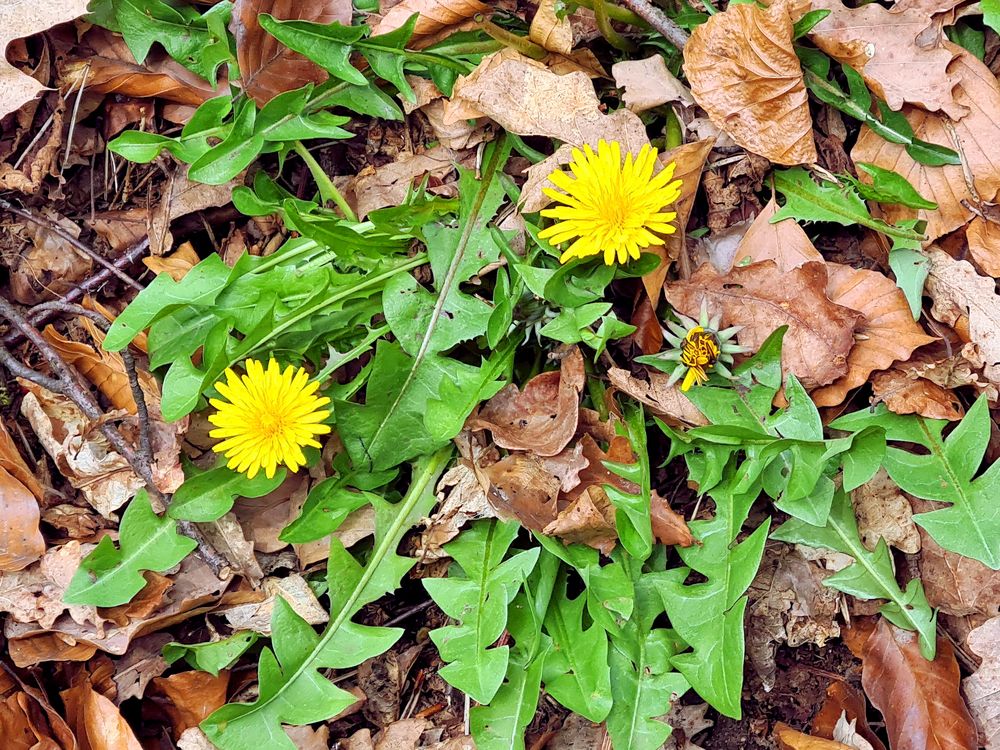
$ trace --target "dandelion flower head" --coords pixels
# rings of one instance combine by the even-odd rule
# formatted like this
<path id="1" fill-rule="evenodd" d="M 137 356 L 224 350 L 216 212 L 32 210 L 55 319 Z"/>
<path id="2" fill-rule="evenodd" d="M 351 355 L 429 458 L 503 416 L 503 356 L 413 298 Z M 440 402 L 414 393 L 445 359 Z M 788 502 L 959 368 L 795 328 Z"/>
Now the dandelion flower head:
<path id="1" fill-rule="evenodd" d="M 663 210 L 680 198 L 681 180 L 672 180 L 676 165 L 672 162 L 654 175 L 657 162 L 657 149 L 645 144 L 636 156 L 628 152 L 622 160 L 621 144 L 601 139 L 596 152 L 588 145 L 573 151 L 569 166 L 573 176 L 561 170 L 554 171 L 548 179 L 563 192 L 544 187 L 545 194 L 562 205 L 543 210 L 541 215 L 557 219 L 554 224 L 540 232 L 539 237 L 558 245 L 573 240 L 560 257 L 562 263 L 603 253 L 605 263 L 609 265 L 639 258 L 643 248 L 664 243 L 662 236 L 677 231 L 671 223 L 676 219 L 676 212 Z"/>
<path id="2" fill-rule="evenodd" d="M 212 448 L 215 452 L 224 454 L 229 468 L 245 474 L 252 480 L 262 468 L 266 476 L 271 479 L 282 464 L 293 473 L 306 463 L 303 446 L 321 447 L 315 436 L 330 433 L 330 427 L 323 422 L 331 413 L 323 408 L 331 400 L 317 395 L 319 381 L 310 381 L 306 370 L 289 366 L 282 370 L 277 361 L 271 358 L 266 367 L 260 361 L 249 359 L 245 361 L 245 374 L 239 377 L 231 368 L 225 371 L 226 382 L 216 382 L 215 387 L 223 399 L 209 399 L 216 411 L 208 420 L 216 427 L 208 434 L 222 440 Z"/>

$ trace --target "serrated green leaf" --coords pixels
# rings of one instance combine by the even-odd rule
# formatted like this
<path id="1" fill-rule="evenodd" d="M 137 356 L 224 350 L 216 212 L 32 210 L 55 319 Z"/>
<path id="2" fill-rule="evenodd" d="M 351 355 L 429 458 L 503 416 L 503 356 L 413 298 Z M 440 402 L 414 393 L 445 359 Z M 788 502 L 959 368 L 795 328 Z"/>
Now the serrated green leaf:
<path id="1" fill-rule="evenodd" d="M 363 26 L 345 26 L 337 22 L 326 25 L 294 20 L 284 21 L 279 20 L 266 13 L 262 13 L 258 18 L 261 27 L 285 46 L 301 54 L 315 62 L 336 78 L 357 85 L 365 85 L 367 81 L 362 73 L 350 63 L 350 55 L 353 45 L 365 35 L 368 30 Z"/>
<path id="2" fill-rule="evenodd" d="M 889 264 L 896 278 L 897 285 L 904 293 L 914 320 L 919 320 L 922 310 L 924 285 L 929 273 L 930 264 L 928 258 L 920 250 L 904 249 L 892 249 L 889 254 Z"/>
<path id="3" fill-rule="evenodd" d="M 158 517 L 153 511 L 146 490 L 141 490 L 132 500 L 123 515 L 119 529 L 119 548 L 106 536 L 82 561 L 62 599 L 68 604 L 85 604 L 102 607 L 114 607 L 129 602 L 147 583 L 142 574 L 146 571 L 162 572 L 180 563 L 198 545 L 194 540 L 176 533 L 176 521 L 167 517 Z"/>
<path id="4" fill-rule="evenodd" d="M 376 496 L 368 492 L 360 492 L 349 489 L 344 483 L 349 477 L 332 477 L 322 481 L 311 489 L 302 508 L 299 517 L 283 530 L 279 536 L 282 541 L 297 544 L 302 544 L 322 539 L 335 531 L 352 512 L 371 503 Z"/>
<path id="5" fill-rule="evenodd" d="M 167 514 L 172 518 L 197 522 L 207 522 L 217 520 L 231 510 L 235 497 L 257 498 L 267 494 L 275 489 L 284 481 L 286 473 L 284 469 L 279 470 L 270 480 L 262 473 L 250 480 L 244 473 L 233 471 L 224 464 L 212 469 L 189 476 L 174 495 Z"/>
<path id="6" fill-rule="evenodd" d="M 640 490 L 634 494 L 612 485 L 604 485 L 604 490 L 616 509 L 615 524 L 621 544 L 635 560 L 645 560 L 651 554 L 653 539 L 650 516 L 651 492 L 651 483 L 644 414 L 641 404 L 627 406 L 624 413 L 624 424 L 633 452 L 637 457 L 636 462 L 630 464 L 602 462 L 607 469 L 638 486 Z"/>
<path id="7" fill-rule="evenodd" d="M 937 209 L 937 204 L 922 197 L 913 185 L 901 175 L 897 173 L 866 162 L 857 162 L 856 167 L 871 178 L 872 182 L 868 183 L 857 180 L 852 182 L 863 198 L 881 203 L 902 205 L 910 208 L 932 210 Z"/>
<path id="8" fill-rule="evenodd" d="M 183 657 L 192 668 L 210 673 L 215 677 L 222 670 L 230 666 L 258 640 L 258 633 L 251 631 L 242 631 L 217 641 L 192 644 L 185 644 L 177 642 L 166 643 L 162 650 L 162 656 L 169 666 Z"/>

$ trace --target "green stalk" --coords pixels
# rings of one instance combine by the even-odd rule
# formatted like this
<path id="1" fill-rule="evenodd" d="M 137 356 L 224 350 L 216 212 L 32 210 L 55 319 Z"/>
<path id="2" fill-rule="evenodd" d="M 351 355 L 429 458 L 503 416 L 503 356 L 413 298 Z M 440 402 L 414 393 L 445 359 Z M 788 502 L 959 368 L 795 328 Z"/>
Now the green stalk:
<path id="1" fill-rule="evenodd" d="M 677 116 L 672 107 L 667 109 L 665 133 L 665 145 L 668 150 L 680 146 L 683 142 L 682 126 Z"/>
<path id="2" fill-rule="evenodd" d="M 294 144 L 294 149 L 305 162 L 318 186 L 323 203 L 332 202 L 340 209 L 346 219 L 352 222 L 357 222 L 357 217 L 331 179 L 315 158 L 302 142 L 297 140 Z"/>
<path id="3" fill-rule="evenodd" d="M 547 50 L 528 39 L 512 33 L 502 28 L 480 15 L 475 18 L 478 27 L 492 38 L 530 58 L 537 60 L 543 59 L 549 54 Z"/>
<path id="4" fill-rule="evenodd" d="M 639 16 L 627 9 L 611 3 L 606 6 L 607 14 L 611 20 L 627 23 L 634 26 L 645 28 L 649 28 L 649 24 Z M 591 10 L 595 10 L 595 5 L 601 0 L 575 0 L 576 4 Z"/>
<path id="5" fill-rule="evenodd" d="M 594 0 L 593 5 L 597 27 L 604 38 L 615 48 L 624 52 L 633 52 L 637 47 L 630 41 L 620 34 L 612 27 L 609 15 L 609 6 L 606 0 Z"/>

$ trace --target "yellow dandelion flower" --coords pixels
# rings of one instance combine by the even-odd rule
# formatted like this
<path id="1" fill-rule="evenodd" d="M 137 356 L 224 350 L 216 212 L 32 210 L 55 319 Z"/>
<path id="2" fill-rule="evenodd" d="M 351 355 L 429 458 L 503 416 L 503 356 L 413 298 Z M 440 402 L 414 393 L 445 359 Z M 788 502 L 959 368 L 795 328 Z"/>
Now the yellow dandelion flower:
<path id="1" fill-rule="evenodd" d="M 556 245 L 573 240 L 559 260 L 564 263 L 573 258 L 584 258 L 603 252 L 606 265 L 640 258 L 642 248 L 664 244 L 661 235 L 674 233 L 677 229 L 670 223 L 676 219 L 676 212 L 662 210 L 680 198 L 681 180 L 672 180 L 676 165 L 671 163 L 654 175 L 658 150 L 645 144 L 636 156 L 628 152 L 622 162 L 621 144 L 601 139 L 596 154 L 589 145 L 572 151 L 573 159 L 569 166 L 575 178 L 558 169 L 548 179 L 564 193 L 544 187 L 545 194 L 562 205 L 542 211 L 542 215 L 558 220 L 538 235 Z"/>
<path id="2" fill-rule="evenodd" d="M 225 370 L 226 382 L 216 382 L 215 387 L 226 400 L 210 399 L 210 404 L 218 410 L 208 420 L 217 427 L 209 433 L 211 437 L 223 439 L 212 449 L 228 458 L 228 468 L 244 473 L 252 480 L 262 468 L 267 478 L 272 478 L 280 465 L 285 465 L 293 473 L 306 462 L 302 447 L 307 446 L 321 448 L 314 436 L 330 433 L 330 426 L 321 423 L 329 416 L 330 411 L 320 408 L 331 402 L 328 398 L 315 395 L 319 385 L 318 381 L 309 382 L 309 375 L 305 369 L 288 366 L 283 372 L 275 359 L 271 358 L 265 370 L 262 362 L 251 359 L 245 361 L 246 374 L 240 377 L 231 369 Z"/>
<path id="3" fill-rule="evenodd" d="M 680 362 L 687 370 L 681 385 L 681 391 L 688 391 L 692 385 L 699 385 L 708 381 L 707 371 L 713 367 L 718 361 L 721 353 L 720 343 L 716 335 L 700 326 L 696 326 L 689 330 L 682 341 L 680 349 Z"/>

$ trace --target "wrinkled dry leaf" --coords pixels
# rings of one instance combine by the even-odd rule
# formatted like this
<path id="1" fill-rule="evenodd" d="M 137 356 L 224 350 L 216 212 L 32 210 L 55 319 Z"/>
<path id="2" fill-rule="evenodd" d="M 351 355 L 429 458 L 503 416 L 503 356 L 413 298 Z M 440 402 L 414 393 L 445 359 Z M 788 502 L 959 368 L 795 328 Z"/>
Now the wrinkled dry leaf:
<path id="1" fill-rule="evenodd" d="M 738 334 L 739 343 L 754 352 L 778 326 L 789 325 L 782 347 L 782 370 L 796 375 L 808 390 L 827 384 L 845 375 L 848 370 L 848 355 L 854 344 L 853 330 L 865 320 L 860 313 L 832 302 L 825 296 L 828 279 L 825 263 L 810 262 L 783 273 L 772 260 L 746 266 L 734 268 L 726 275 L 719 274 L 708 264 L 702 265 L 689 280 L 670 283 L 666 288 L 667 299 L 679 311 L 689 316 L 698 317 L 703 300 L 707 301 L 710 314 L 722 313 L 723 326 L 740 325 L 744 327 Z"/>
<path id="2" fill-rule="evenodd" d="M 952 421 L 960 420 L 964 416 L 965 410 L 955 393 L 929 380 L 918 377 L 912 377 L 902 370 L 893 368 L 887 371 L 873 374 L 870 381 L 873 395 L 873 403 L 885 403 L 889 410 L 898 414 L 918 414 L 930 419 L 946 419 Z"/>
<path id="3" fill-rule="evenodd" d="M 776 163 L 788 165 L 815 162 L 817 157 L 812 134 L 812 122 L 800 64 L 792 46 L 792 22 L 786 3 L 780 0 L 764 11 L 753 4 L 731 5 L 728 9 L 709 18 L 707 22 L 695 28 L 684 50 L 684 70 L 695 99 L 708 113 L 713 122 L 741 146 Z"/>
<path id="4" fill-rule="evenodd" d="M 984 741 L 985 750 L 997 750 L 1000 746 L 1000 674 L 1000 617 L 994 617 L 968 634 L 966 643 L 968 648 L 982 658 L 982 663 L 976 672 L 963 680 L 962 684 L 969 708 Z"/>
<path id="5" fill-rule="evenodd" d="M 431 38 L 444 30 L 473 18 L 478 14 L 489 14 L 491 10 L 490 6 L 476 0 L 402 0 L 389 10 L 382 18 L 372 25 L 372 35 L 380 35 L 390 33 L 403 26 L 414 13 L 420 14 L 410 42 L 410 47 L 419 48 Z"/>
<path id="6" fill-rule="evenodd" d="M 869 551 L 874 551 L 881 537 L 889 544 L 909 554 L 916 554 L 920 549 L 920 535 L 912 517 L 912 510 L 908 500 L 883 467 L 867 482 L 851 491 L 851 497 L 861 540 Z"/>
<path id="7" fill-rule="evenodd" d="M 610 555 L 616 544 L 618 537 L 615 525 L 615 509 L 603 489 L 597 486 L 589 486 L 558 514 L 557 518 L 542 530 L 547 535 L 560 537 L 564 542 L 584 544 L 599 550 L 606 555 Z"/>
<path id="8" fill-rule="evenodd" d="M 712 727 L 714 722 L 704 717 L 709 705 L 705 703 L 685 705 L 675 701 L 664 720 L 674 729 L 661 750 L 704 750 L 692 742 L 692 738 L 703 731 Z"/>
<path id="9" fill-rule="evenodd" d="M 570 54 L 573 44 L 573 30 L 568 17 L 558 18 L 557 13 L 557 0 L 540 0 L 536 11 L 532 19 L 529 29 L 529 40 L 550 51 L 566 55 Z"/>
<path id="10" fill-rule="evenodd" d="M 857 725 L 857 719 L 847 720 L 845 715 L 842 714 L 835 726 L 833 739 L 855 750 L 874 750 L 873 745 L 858 732 Z"/>
<path id="11" fill-rule="evenodd" d="M 709 423 L 705 417 L 684 394 L 676 384 L 667 386 L 670 375 L 658 371 L 648 370 L 648 381 L 638 379 L 626 370 L 618 368 L 610 368 L 607 373 L 610 381 L 614 387 L 645 405 L 652 414 L 664 420 L 672 426 L 703 426 Z"/>
<path id="12" fill-rule="evenodd" d="M 1000 276 L 1000 225 L 976 215 L 966 228 L 966 235 L 969 253 L 976 266 L 986 275 L 995 277 Z"/>
<path id="13" fill-rule="evenodd" d="M 596 145 L 600 139 L 619 141 L 625 151 L 636 152 L 649 141 L 644 126 L 638 116 L 627 110 L 619 110 L 609 115 L 603 113 L 592 83 L 585 74 L 575 72 L 560 76 L 552 72 L 542 63 L 523 56 L 511 49 L 507 48 L 484 58 L 472 74 L 459 78 L 454 87 L 452 101 L 472 108 L 473 112 L 489 117 L 507 130 L 519 135 L 535 135 L 551 137 L 575 146 Z"/>
<path id="14" fill-rule="evenodd" d="M 732 262 L 726 268 L 772 259 L 780 270 L 787 271 L 810 261 L 822 261 L 823 257 L 815 248 L 798 222 L 788 219 L 771 224 L 771 220 L 778 210 L 778 206 L 773 196 L 772 198 L 746 231 L 735 251 Z"/>
<path id="15" fill-rule="evenodd" d="M 21 455 L 4 424 L 0 421 L 0 468 L 4 469 L 26 487 L 38 500 L 42 500 L 45 493 L 44 489 Z"/>
<path id="16" fill-rule="evenodd" d="M 827 688 L 827 696 L 820 710 L 813 718 L 811 734 L 828 739 L 835 739 L 835 731 L 841 720 L 845 718 L 854 723 L 856 733 L 875 750 L 885 750 L 885 746 L 868 725 L 866 717 L 867 706 L 865 698 L 861 692 L 842 680 L 833 680 Z"/>
<path id="17" fill-rule="evenodd" d="M 254 545 L 246 538 L 242 527 L 234 513 L 227 513 L 213 522 L 200 524 L 199 527 L 206 539 L 219 554 L 228 562 L 233 572 L 246 578 L 255 586 L 265 577 L 254 554 Z"/>
<path id="18" fill-rule="evenodd" d="M 639 113 L 667 103 L 679 102 L 686 106 L 694 106 L 694 100 L 689 89 L 680 82 L 667 68 L 662 55 L 656 54 L 642 60 L 627 60 L 615 63 L 612 67 L 612 73 L 616 86 L 623 91 L 622 100 L 631 111 Z"/>
<path id="19" fill-rule="evenodd" d="M 356 208 L 358 216 L 363 219 L 370 212 L 383 207 L 402 205 L 411 187 L 419 184 L 425 179 L 442 181 L 454 171 L 457 157 L 449 148 L 438 146 L 420 154 L 401 152 L 394 161 L 369 171 L 364 170 L 352 180 L 352 189 L 356 197 Z"/>
<path id="20" fill-rule="evenodd" d="M 827 296 L 833 302 L 861 313 L 866 320 L 858 331 L 857 340 L 848 357 L 848 372 L 835 382 L 812 393 L 812 398 L 818 406 L 833 406 L 841 403 L 849 391 L 867 383 L 872 372 L 886 369 L 895 361 L 904 361 L 919 347 L 935 341 L 934 337 L 928 336 L 914 320 L 905 296 L 894 282 L 879 272 L 831 263 L 827 265 L 828 275 Z"/>
<path id="21" fill-rule="evenodd" d="M 79 624 L 91 623 L 98 626 L 103 620 L 98 614 L 96 608 L 84 605 L 67 605 L 62 602 L 62 596 L 79 566 L 80 561 L 93 545 L 81 546 L 79 542 L 72 541 L 64 545 L 50 548 L 37 564 L 19 572 L 0 575 L 0 612 L 9 614 L 14 621 L 22 623 L 37 623 L 42 629 L 49 630 L 60 615 L 67 611 L 72 619 Z"/>
<path id="22" fill-rule="evenodd" d="M 174 640 L 168 633 L 155 633 L 134 640 L 126 654 L 115 663 L 115 672 L 112 678 L 117 690 L 116 701 L 119 705 L 130 698 L 142 698 L 151 680 L 167 672 L 168 666 L 161 653 L 164 646 Z"/>
<path id="23" fill-rule="evenodd" d="M 176 281 L 180 281 L 187 273 L 192 268 L 200 262 L 200 258 L 190 242 L 183 242 L 174 252 L 161 256 L 143 257 L 143 264 L 155 274 L 166 273 Z"/>
<path id="24" fill-rule="evenodd" d="M 209 208 L 224 206 L 230 202 L 233 188 L 242 184 L 242 174 L 231 181 L 220 185 L 208 185 L 188 180 L 186 168 L 179 168 L 170 178 L 167 191 L 162 197 L 160 203 L 152 212 L 149 219 L 149 227 L 150 253 L 155 256 L 165 254 L 173 249 L 173 238 L 169 230 L 171 221 L 186 215 Z"/>
<path id="25" fill-rule="evenodd" d="M 0 4 L 0 52 L 5 53 L 11 41 L 36 34 L 58 24 L 74 20 L 87 12 L 88 0 L 48 0 L 44 2 L 7 2 Z M 45 86 L 8 63 L 4 54 L 0 56 L 0 118 L 18 109 L 37 95 Z"/>
<path id="26" fill-rule="evenodd" d="M 476 519 L 496 517 L 476 473 L 470 466 L 463 462 L 455 465 L 444 474 L 438 484 L 437 491 L 440 501 L 435 512 L 426 522 L 426 528 L 421 534 L 419 559 L 436 559 L 447 555 L 440 547 L 456 537 L 466 524 Z"/>
<path id="27" fill-rule="evenodd" d="M 874 632 L 864 645 L 862 682 L 865 692 L 875 708 L 883 713 L 892 750 L 925 750 L 930 747 L 946 750 L 974 750 L 978 746 L 976 727 L 959 691 L 960 671 L 950 642 L 943 636 L 938 637 L 936 658 L 929 662 L 920 654 L 917 634 L 897 627 L 881 617 Z"/>
<path id="28" fill-rule="evenodd" d="M 864 5 L 855 9 L 846 7 L 838 0 L 813 0 L 813 10 L 831 10 L 830 14 L 811 30 L 810 39 L 827 54 L 861 73 L 869 87 L 894 110 L 900 110 L 904 104 L 912 104 L 930 111 L 940 111 L 957 121 L 967 114 L 968 108 L 955 101 L 953 91 L 959 83 L 958 75 L 948 72 L 949 65 L 956 55 L 954 48 L 945 48 L 943 34 L 925 44 L 919 37 L 929 23 L 928 14 L 918 9 L 888 9 L 876 3 Z"/>
<path id="29" fill-rule="evenodd" d="M 507 386 L 483 405 L 477 414 L 471 416 L 466 429 L 489 429 L 497 446 L 512 450 L 530 451 L 539 456 L 554 456 L 563 450 L 575 434 L 579 418 L 579 398 L 585 382 L 583 359 L 579 349 L 574 346 L 562 360 L 560 370 L 541 373 L 529 381 L 522 392 L 514 383 Z"/>
<path id="30" fill-rule="evenodd" d="M 962 205 L 962 200 L 975 202 L 966 183 L 963 167 L 969 170 L 981 201 L 993 202 L 1000 193 L 1000 159 L 994 146 L 1000 139 L 1000 85 L 991 71 L 973 55 L 945 41 L 944 48 L 958 55 L 948 68 L 948 72 L 957 76 L 961 82 L 955 93 L 955 101 L 971 111 L 954 124 L 944 116 L 908 105 L 901 110 L 912 126 L 917 138 L 955 149 L 951 135 L 953 131 L 961 148 L 963 165 L 932 167 L 919 164 L 907 155 L 903 146 L 891 144 L 864 126 L 850 155 L 855 162 L 864 161 L 897 172 L 908 180 L 923 197 L 938 204 L 938 209 L 917 211 L 900 206 L 887 204 L 883 206 L 886 217 L 893 222 L 909 218 L 918 218 L 927 220 L 926 234 L 931 241 L 966 224 L 973 214 Z"/>
<path id="31" fill-rule="evenodd" d="M 101 238 L 105 240 L 114 252 L 119 253 L 137 244 L 147 237 L 149 210 L 143 206 L 120 210 L 95 213 L 93 217 L 87 219 L 86 224 L 92 228 Z"/>
<path id="32" fill-rule="evenodd" d="M 197 726 L 213 712 L 226 703 L 229 680 L 229 671 L 223 670 L 215 677 L 206 672 L 192 670 L 175 674 L 165 678 L 155 678 L 152 683 L 155 691 L 160 693 L 167 699 L 162 705 L 171 722 L 174 738 L 178 739 L 188 729 Z"/>
<path id="33" fill-rule="evenodd" d="M 90 258 L 68 247 L 66 241 L 43 226 L 29 223 L 24 226 L 24 234 L 32 239 L 32 243 L 16 258 L 11 276 L 11 293 L 16 301 L 25 304 L 36 304 L 45 300 L 60 297 L 92 271 L 93 263 Z M 55 217 L 56 223 L 74 237 L 79 237 L 80 228 L 65 218 Z"/>
<path id="34" fill-rule="evenodd" d="M 46 545 L 39 528 L 40 516 L 38 501 L 26 486 L 4 468 L 0 467 L 0 573 L 21 570 L 37 560 L 45 553 Z"/>
<path id="35" fill-rule="evenodd" d="M 231 627 L 236 631 L 251 630 L 265 636 L 271 636 L 271 616 L 277 596 L 283 598 L 296 613 L 311 625 L 323 624 L 330 618 L 326 610 L 321 606 L 304 578 L 296 573 L 283 578 L 269 577 L 264 580 L 261 587 L 266 598 L 262 601 L 240 605 L 227 610 L 224 614 Z"/>
<path id="36" fill-rule="evenodd" d="M 525 527 L 540 532 L 557 518 L 556 498 L 559 492 L 560 481 L 546 470 L 540 458 L 530 454 L 517 453 L 479 471 L 487 485 L 486 496 L 491 507 L 498 517 L 505 519 L 515 519 Z"/>

